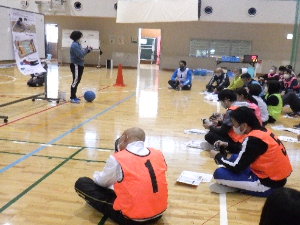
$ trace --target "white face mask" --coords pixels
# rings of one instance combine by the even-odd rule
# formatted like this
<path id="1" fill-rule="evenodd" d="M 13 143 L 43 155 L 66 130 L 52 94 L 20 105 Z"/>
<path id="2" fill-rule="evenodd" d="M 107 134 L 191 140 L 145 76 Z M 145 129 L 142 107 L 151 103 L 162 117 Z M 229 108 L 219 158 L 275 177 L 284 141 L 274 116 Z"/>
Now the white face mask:
<path id="1" fill-rule="evenodd" d="M 214 74 L 218 77 L 219 77 L 223 74 L 219 73 Z"/>
<path id="2" fill-rule="evenodd" d="M 233 73 L 232 72 L 232 76 L 234 77 L 238 74 Z"/>
<path id="3" fill-rule="evenodd" d="M 284 74 L 284 78 L 287 79 L 291 78 L 290 77 L 290 75 L 288 74 Z"/>
<path id="4" fill-rule="evenodd" d="M 246 126 L 243 131 L 240 131 L 240 128 L 241 124 L 240 126 L 236 128 L 236 127 L 233 126 L 233 129 L 235 133 L 239 135 L 243 135 L 246 130 Z"/>
<path id="5" fill-rule="evenodd" d="M 271 73 L 274 73 L 274 70 L 272 69 L 271 68 L 269 72 Z"/>
<path id="6" fill-rule="evenodd" d="M 81 37 L 78 41 L 79 45 L 80 44 L 82 43 L 82 39 Z"/>

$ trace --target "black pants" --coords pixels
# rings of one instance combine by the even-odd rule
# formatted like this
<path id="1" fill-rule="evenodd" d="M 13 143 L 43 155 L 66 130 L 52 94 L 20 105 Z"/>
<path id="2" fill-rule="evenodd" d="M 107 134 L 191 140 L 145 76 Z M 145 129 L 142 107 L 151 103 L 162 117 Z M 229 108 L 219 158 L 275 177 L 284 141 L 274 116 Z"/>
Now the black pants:
<path id="1" fill-rule="evenodd" d="M 286 104 L 290 105 L 291 108 L 293 112 L 300 112 L 300 99 L 299 99 L 297 94 L 294 92 L 292 91 L 287 93 L 282 97 L 283 103 L 283 105 L 287 105 Z"/>
<path id="2" fill-rule="evenodd" d="M 115 192 L 110 189 L 104 188 L 96 184 L 95 184 L 93 180 L 87 177 L 82 177 L 77 180 L 75 184 L 75 190 L 78 194 L 81 197 L 89 204 L 94 208 L 102 213 L 117 223 L 121 225 L 141 225 L 153 223 L 160 219 L 161 216 L 154 219 L 142 222 L 137 222 L 129 219 L 123 216 L 121 212 L 113 209 L 113 203 L 116 198 Z"/>
<path id="3" fill-rule="evenodd" d="M 77 98 L 76 94 L 77 92 L 77 88 L 81 80 L 84 68 L 84 66 L 77 65 L 77 64 L 72 63 L 71 62 L 70 67 L 72 73 L 73 79 L 71 86 L 71 92 L 70 99 L 72 99 Z"/>
<path id="4" fill-rule="evenodd" d="M 211 131 L 209 131 L 205 136 L 205 140 L 210 144 L 212 145 L 217 141 L 219 140 L 225 142 L 229 142 L 227 143 L 231 145 L 231 148 L 226 150 L 230 151 L 229 152 L 234 154 L 239 153 L 239 152 L 241 149 L 241 143 L 237 142 L 235 142 L 231 139 L 229 135 L 227 134 L 222 135 Z"/>
<path id="5" fill-rule="evenodd" d="M 178 82 L 171 80 L 169 80 L 168 83 L 173 89 L 175 89 L 179 86 L 179 82 L 177 81 Z M 192 85 L 184 85 L 182 88 L 182 90 L 190 90 Z"/>

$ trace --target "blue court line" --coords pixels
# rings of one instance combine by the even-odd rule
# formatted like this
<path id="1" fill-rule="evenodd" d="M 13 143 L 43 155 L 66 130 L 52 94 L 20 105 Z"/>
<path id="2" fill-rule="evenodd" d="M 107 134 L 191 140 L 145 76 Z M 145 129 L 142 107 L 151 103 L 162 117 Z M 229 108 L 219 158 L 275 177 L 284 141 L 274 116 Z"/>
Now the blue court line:
<path id="1" fill-rule="evenodd" d="M 133 96 L 136 95 L 136 92 L 118 102 L 101 112 L 92 117 L 80 124 L 74 127 L 68 131 L 64 133 L 56 138 L 45 144 L 47 145 L 52 144 L 64 137 L 75 130 L 87 123 L 99 116 L 103 114 L 113 108 L 127 100 Z M 12 167 L 26 159 L 40 151 L 46 147 L 48 146 L 40 146 L 40 147 L 33 151 L 25 155 L 19 159 L 8 165 L 4 167 L 0 170 L 0 174 L 4 172 Z M 146 88 L 145 86 L 144 90 Z"/>

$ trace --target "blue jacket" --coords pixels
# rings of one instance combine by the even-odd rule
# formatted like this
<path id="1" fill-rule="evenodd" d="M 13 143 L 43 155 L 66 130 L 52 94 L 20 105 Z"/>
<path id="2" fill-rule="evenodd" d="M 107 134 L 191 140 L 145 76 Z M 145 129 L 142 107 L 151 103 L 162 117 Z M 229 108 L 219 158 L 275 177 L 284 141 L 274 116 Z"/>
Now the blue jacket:
<path id="1" fill-rule="evenodd" d="M 73 63 L 77 65 L 84 66 L 84 56 L 89 52 L 88 47 L 84 49 L 82 49 L 82 46 L 77 42 L 72 42 L 70 49 L 70 59 L 71 63 Z"/>

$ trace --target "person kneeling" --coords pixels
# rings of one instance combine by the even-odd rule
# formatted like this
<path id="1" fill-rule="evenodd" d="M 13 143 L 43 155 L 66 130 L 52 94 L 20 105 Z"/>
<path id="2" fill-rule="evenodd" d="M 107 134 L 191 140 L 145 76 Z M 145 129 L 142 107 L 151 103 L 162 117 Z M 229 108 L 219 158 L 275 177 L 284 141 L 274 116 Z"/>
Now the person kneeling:
<path id="1" fill-rule="evenodd" d="M 167 206 L 168 191 L 166 177 L 165 173 L 167 169 L 163 154 L 158 150 L 144 147 L 145 133 L 141 128 L 134 127 L 124 131 L 121 137 L 115 143 L 116 149 L 115 153 L 109 157 L 105 166 L 101 172 L 95 171 L 92 179 L 85 177 L 79 178 L 75 184 L 75 190 L 86 202 L 99 211 L 119 224 L 128 224 L 132 225 L 139 224 L 146 224 L 155 222 L 160 219 Z"/>

